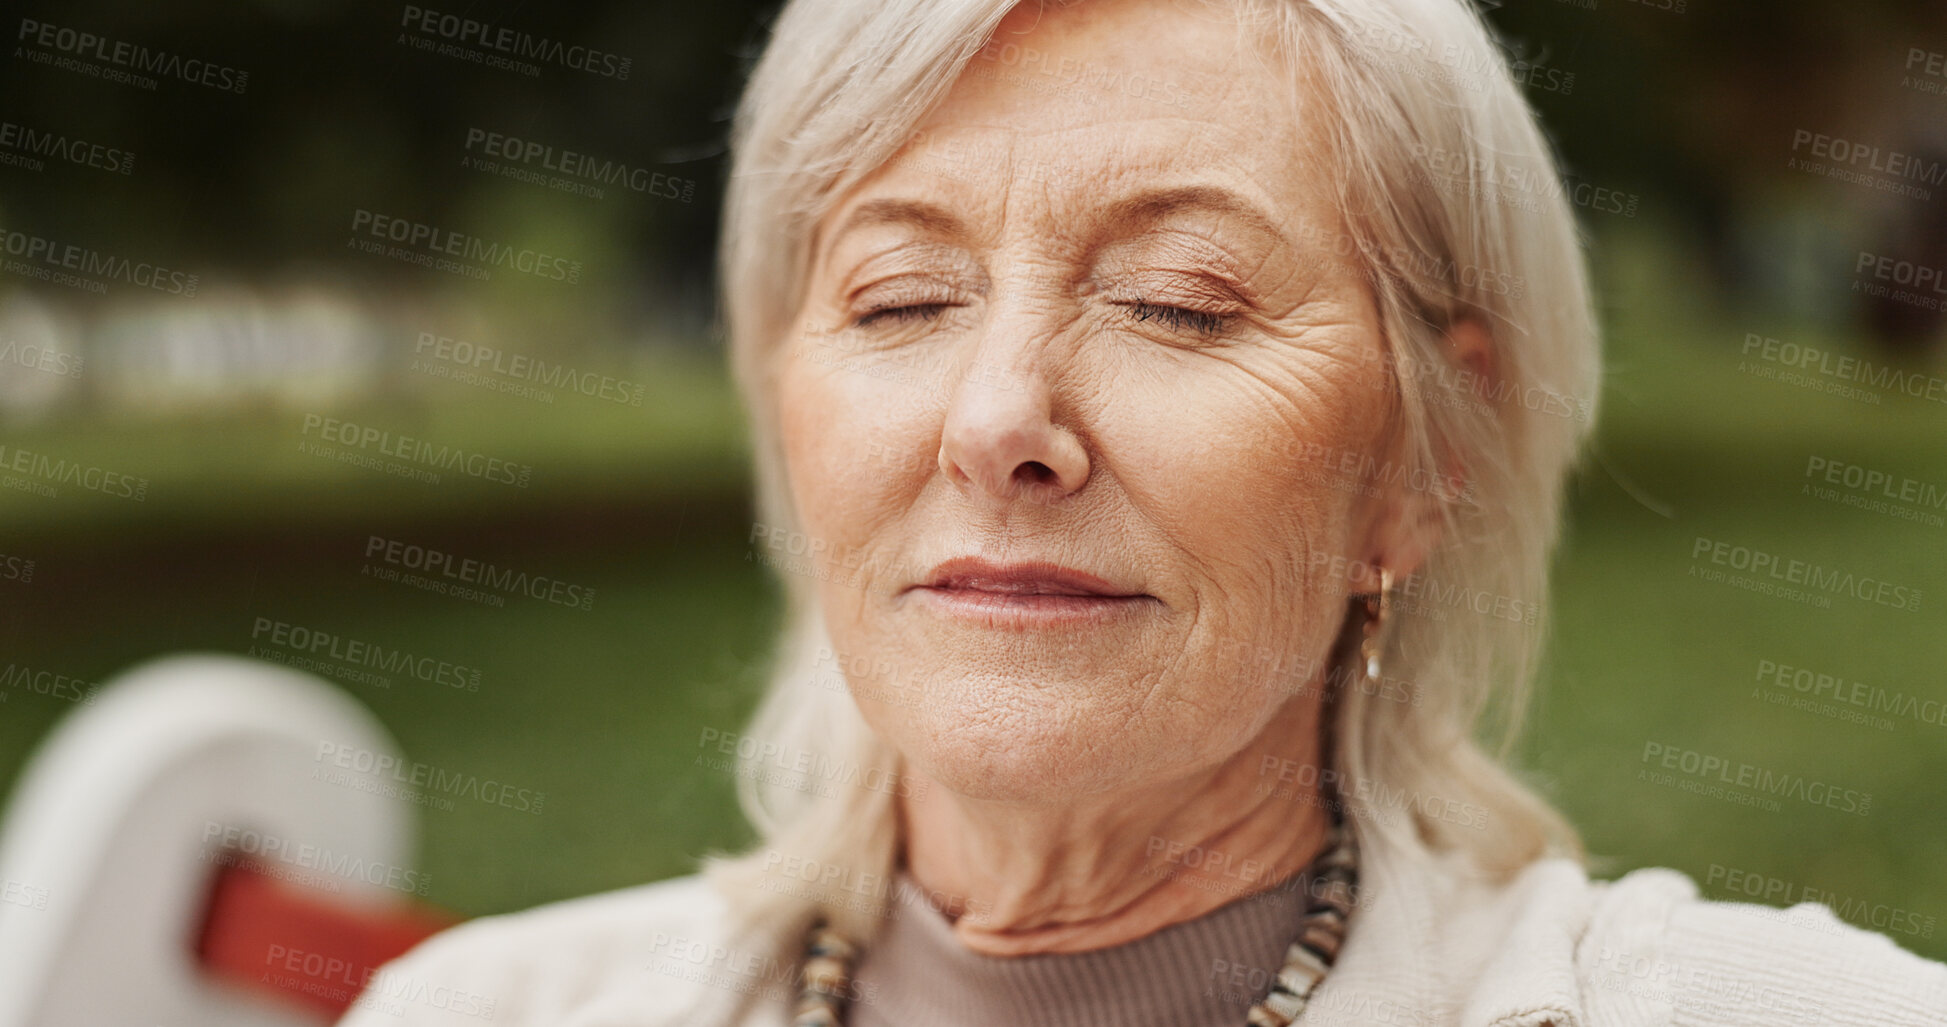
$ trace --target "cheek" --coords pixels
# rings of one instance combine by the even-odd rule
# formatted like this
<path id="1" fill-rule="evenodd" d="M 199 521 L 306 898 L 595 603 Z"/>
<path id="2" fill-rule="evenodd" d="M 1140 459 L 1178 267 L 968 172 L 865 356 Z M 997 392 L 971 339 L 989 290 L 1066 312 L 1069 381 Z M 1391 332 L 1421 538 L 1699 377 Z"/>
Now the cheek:
<path id="1" fill-rule="evenodd" d="M 814 351 L 809 355 L 785 356 L 791 363 L 782 369 L 778 381 L 780 423 L 788 481 L 806 532 L 835 546 L 861 546 L 868 540 L 870 529 L 927 466 L 910 413 L 910 386 L 888 381 L 843 362 L 833 365 L 819 362 L 830 359 Z"/>
<path id="2" fill-rule="evenodd" d="M 1169 396 L 1147 396 L 1125 405 L 1106 444 L 1122 455 L 1116 472 L 1132 498 L 1180 549 L 1191 567 L 1238 601 L 1275 604 L 1290 612 L 1311 583 L 1305 568 L 1346 552 L 1363 496 L 1354 481 L 1337 482 L 1319 473 L 1327 454 L 1348 454 L 1355 462 L 1368 452 L 1374 428 L 1373 393 L 1342 373 L 1351 365 L 1313 357 L 1289 367 L 1245 367 L 1214 361 L 1187 364 L 1170 378 Z"/>
<path id="3" fill-rule="evenodd" d="M 779 369 L 778 404 L 787 482 L 799 516 L 806 554 L 792 566 L 815 577 L 828 628 L 837 644 L 880 623 L 870 615 L 871 604 L 897 589 L 909 575 L 911 520 L 917 499 L 935 471 L 939 419 L 928 412 L 928 393 L 919 383 L 853 357 L 834 359 L 816 351 L 785 356 L 793 362 Z"/>
<path id="4" fill-rule="evenodd" d="M 1348 374 L 1352 364 L 1305 352 L 1280 367 L 1267 361 L 1252 367 L 1212 360 L 1186 361 L 1169 375 L 1128 376 L 1120 399 L 1106 415 L 1104 448 L 1118 454 L 1116 473 L 1132 503 L 1165 539 L 1186 578 L 1195 619 L 1183 646 L 1207 669 L 1195 687 L 1215 705 L 1261 717 L 1316 676 L 1340 627 L 1352 587 L 1345 574 L 1332 572 L 1359 557 L 1360 526 L 1370 507 L 1353 480 L 1319 475 L 1320 453 L 1368 454 L 1384 417 L 1371 390 Z M 1137 381 L 1168 382 L 1167 395 L 1145 393 Z"/>

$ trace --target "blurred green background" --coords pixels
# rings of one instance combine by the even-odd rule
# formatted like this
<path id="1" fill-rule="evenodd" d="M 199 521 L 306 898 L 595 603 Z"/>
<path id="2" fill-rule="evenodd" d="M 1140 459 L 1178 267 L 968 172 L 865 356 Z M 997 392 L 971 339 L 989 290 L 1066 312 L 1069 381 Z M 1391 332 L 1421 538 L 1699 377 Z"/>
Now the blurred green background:
<path id="1" fill-rule="evenodd" d="M 167 79 L 150 91 L 21 58 L 0 59 L 0 120 L 134 152 L 132 171 L 0 163 L 0 226 L 198 272 L 194 299 L 111 284 L 103 295 L 0 273 L 0 340 L 82 357 L 73 376 L 0 357 L 0 444 L 146 478 L 142 502 L 63 485 L 54 496 L 0 487 L 0 567 L 34 565 L 0 577 L 0 664 L 99 682 L 143 658 L 181 650 L 249 651 L 264 618 L 444 657 L 482 670 L 477 693 L 396 677 L 382 688 L 341 673 L 343 689 L 378 713 L 413 759 L 546 792 L 540 816 L 476 803 L 420 811 L 429 900 L 473 916 L 685 873 L 704 852 L 745 842 L 726 774 L 694 765 L 702 730 L 736 731 L 753 704 L 778 600 L 751 554 L 742 428 L 721 368 L 710 268 L 727 113 L 773 8 L 763 4 L 470 5 L 467 16 L 631 57 L 626 80 L 548 64 L 532 77 L 414 48 L 399 5 L 278 2 L 44 5 L 26 16 L 248 70 L 241 95 Z M 1723 867 L 1823 892 L 1855 923 L 1888 906 L 1923 924 L 1947 913 L 1946 727 L 1903 716 L 1875 727 L 1766 703 L 1756 669 L 1769 660 L 1936 701 L 1947 700 L 1947 533 L 1935 504 L 1914 520 L 1808 495 L 1807 461 L 1824 457 L 1947 490 L 1947 408 L 1885 387 L 1844 395 L 1775 378 L 1780 364 L 1743 351 L 1752 335 L 1944 377 L 1940 312 L 1854 292 L 1861 250 L 1947 267 L 1947 201 L 1937 183 L 1909 197 L 1803 171 L 1799 132 L 1825 133 L 1936 161 L 1947 159 L 1947 79 L 1920 56 L 1947 52 L 1947 18 L 1928 4 L 1503 2 L 1489 12 L 1531 74 L 1530 88 L 1574 178 L 1634 198 L 1628 212 L 1581 207 L 1605 323 L 1607 376 L 1596 446 L 1576 481 L 1557 571 L 1552 644 L 1520 762 L 1583 830 L 1606 875 L 1643 865 L 1675 866 L 1724 898 Z M 351 217 L 365 208 L 574 257 L 586 271 L 574 286 L 502 273 L 484 284 L 347 249 Z M 596 591 L 591 611 L 518 599 L 490 608 L 361 576 L 374 534 L 543 573 Z M 1926 595 L 1912 612 L 1841 597 L 1818 609 L 1691 576 L 1698 536 L 1891 580 Z M 335 417 L 532 465 L 527 488 L 449 474 L 436 484 L 389 476 L 302 451 L 307 417 Z M 1866 817 L 1786 799 L 1776 812 L 1687 793 L 1638 778 L 1651 741 L 1872 793 Z M 614 186 L 595 199 L 463 166 L 472 129 L 518 135 L 691 183 L 689 201 Z M 640 406 L 554 390 L 549 400 L 434 376 L 417 344 L 423 332 L 498 347 L 642 386 Z M 10 783 L 38 739 L 74 704 L 0 686 L 0 783 Z M 1892 930 L 1911 951 L 1947 959 L 1947 931 Z"/>

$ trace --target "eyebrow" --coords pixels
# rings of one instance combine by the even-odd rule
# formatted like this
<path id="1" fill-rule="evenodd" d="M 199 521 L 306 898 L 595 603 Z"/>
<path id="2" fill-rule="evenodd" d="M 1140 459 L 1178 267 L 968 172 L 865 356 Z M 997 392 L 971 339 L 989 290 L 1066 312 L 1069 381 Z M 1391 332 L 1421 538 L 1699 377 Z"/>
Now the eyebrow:
<path id="1" fill-rule="evenodd" d="M 1222 187 L 1205 185 L 1188 185 L 1147 191 L 1116 201 L 1105 211 L 1110 224 L 1153 223 L 1182 210 L 1202 210 L 1236 218 L 1288 245 L 1290 241 L 1282 227 L 1263 212 L 1258 206 L 1236 193 Z"/>
<path id="2" fill-rule="evenodd" d="M 967 232 L 965 224 L 945 207 L 922 201 L 906 199 L 880 199 L 866 202 L 855 209 L 830 237 L 835 240 L 858 228 L 884 224 L 910 224 L 937 235 L 959 237 L 965 236 Z"/>

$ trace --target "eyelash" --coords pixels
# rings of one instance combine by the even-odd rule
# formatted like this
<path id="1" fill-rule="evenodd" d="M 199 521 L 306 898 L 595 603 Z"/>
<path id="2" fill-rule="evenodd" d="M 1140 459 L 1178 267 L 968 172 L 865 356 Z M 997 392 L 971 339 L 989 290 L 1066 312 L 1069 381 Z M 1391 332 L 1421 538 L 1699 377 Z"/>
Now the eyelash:
<path id="1" fill-rule="evenodd" d="M 1228 319 L 1226 315 L 1148 302 L 1139 299 L 1122 305 L 1138 322 L 1157 321 L 1178 332 L 1191 331 L 1203 336 L 1214 336 L 1223 330 Z M 860 328 L 919 320 L 932 321 L 949 305 L 943 302 L 881 307 L 867 312 L 854 319 L 853 327 Z"/>
<path id="2" fill-rule="evenodd" d="M 1152 303 L 1138 299 L 1131 303 L 1123 304 L 1138 322 L 1160 321 L 1171 329 L 1180 332 L 1188 329 L 1204 336 L 1213 336 L 1223 329 L 1228 319 L 1225 315 L 1179 307 Z"/>
<path id="3" fill-rule="evenodd" d="M 854 328 L 867 328 L 888 323 L 901 323 L 917 320 L 932 320 L 938 317 L 948 304 L 942 303 L 925 303 L 882 307 L 867 312 L 859 316 L 853 323 Z"/>

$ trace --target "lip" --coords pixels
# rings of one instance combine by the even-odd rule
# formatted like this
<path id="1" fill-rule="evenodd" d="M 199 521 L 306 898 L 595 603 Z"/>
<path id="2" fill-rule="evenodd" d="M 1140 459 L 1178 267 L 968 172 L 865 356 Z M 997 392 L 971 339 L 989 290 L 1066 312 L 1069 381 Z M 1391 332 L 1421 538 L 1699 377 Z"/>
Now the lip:
<path id="1" fill-rule="evenodd" d="M 1126 615 L 1157 600 L 1152 596 L 1114 583 L 1093 574 L 1047 562 L 1000 563 L 971 557 L 949 560 L 935 567 L 924 581 L 907 588 L 937 613 L 990 627 L 1018 629 L 1102 623 Z"/>
<path id="2" fill-rule="evenodd" d="M 999 563 L 976 557 L 963 557 L 946 561 L 934 567 L 924 582 L 913 587 L 957 591 L 973 591 L 1012 596 L 1092 596 L 1106 598 L 1137 598 L 1144 594 L 1132 589 L 1122 588 L 1098 576 L 1049 562 Z"/>

